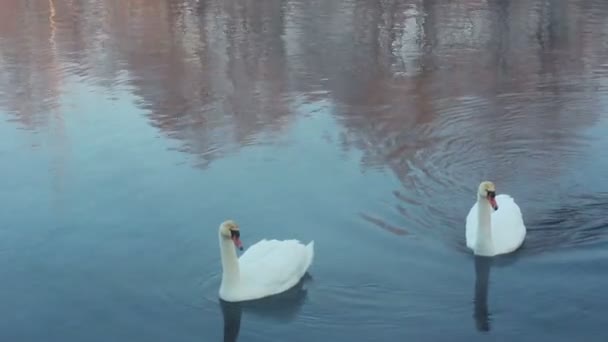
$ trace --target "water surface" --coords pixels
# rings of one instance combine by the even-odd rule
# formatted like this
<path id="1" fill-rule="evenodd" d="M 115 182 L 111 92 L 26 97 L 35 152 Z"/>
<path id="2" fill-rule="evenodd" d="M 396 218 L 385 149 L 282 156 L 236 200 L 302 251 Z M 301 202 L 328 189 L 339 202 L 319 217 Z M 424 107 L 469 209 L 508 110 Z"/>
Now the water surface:
<path id="1" fill-rule="evenodd" d="M 605 341 L 608 255 L 608 62 L 608 4 L 604 1 L 429 1 L 215 0 L 205 1 L 3 0 L 0 4 L 0 163 L 2 214 L 0 224 L 0 340 L 13 341 L 381 341 L 397 340 L 432 341 Z M 216 227 L 228 217 L 239 221 L 246 247 L 265 237 L 315 240 L 316 253 L 309 279 L 285 296 L 244 306 L 221 303 L 216 296 L 221 275 Z M 474 200 L 477 184 L 486 178 L 495 181 L 499 191 L 513 195 L 522 209 L 529 232 L 523 249 L 512 255 L 491 260 L 473 257 L 464 244 L 464 219 Z"/>

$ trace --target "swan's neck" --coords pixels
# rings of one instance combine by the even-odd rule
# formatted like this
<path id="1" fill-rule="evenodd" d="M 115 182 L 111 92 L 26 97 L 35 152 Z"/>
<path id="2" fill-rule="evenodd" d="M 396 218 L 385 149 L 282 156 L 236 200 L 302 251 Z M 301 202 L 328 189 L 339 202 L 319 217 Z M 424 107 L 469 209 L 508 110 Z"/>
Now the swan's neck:
<path id="1" fill-rule="evenodd" d="M 223 272 L 222 275 L 222 281 L 221 288 L 229 288 L 234 286 L 238 283 L 239 279 L 239 265 L 235 247 L 233 243 L 230 239 L 227 239 L 220 235 L 219 238 L 221 254 L 221 260 Z"/>
<path id="2" fill-rule="evenodd" d="M 475 252 L 479 255 L 485 255 L 483 256 L 493 255 L 493 241 L 492 243 L 491 220 L 492 208 L 487 200 L 483 198 L 478 198 L 478 219 L 477 238 Z"/>

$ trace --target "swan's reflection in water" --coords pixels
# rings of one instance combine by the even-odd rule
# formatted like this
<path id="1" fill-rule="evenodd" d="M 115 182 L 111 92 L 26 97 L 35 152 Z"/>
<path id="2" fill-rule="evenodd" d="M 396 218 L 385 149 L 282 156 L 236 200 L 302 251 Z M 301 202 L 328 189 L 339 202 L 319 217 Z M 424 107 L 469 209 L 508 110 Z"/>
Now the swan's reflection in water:
<path id="1" fill-rule="evenodd" d="M 236 303 L 227 302 L 220 299 L 219 301 L 224 321 L 224 342 L 234 342 L 238 340 L 241 324 L 241 318 L 243 312 L 264 318 L 282 322 L 289 322 L 296 318 L 306 299 L 307 289 L 303 286 L 313 278 L 307 273 L 299 283 L 289 290 L 281 294 L 271 297 L 258 300 Z"/>
<path id="2" fill-rule="evenodd" d="M 223 335 L 224 337 L 223 342 L 232 342 L 237 341 L 240 329 L 240 325 L 242 313 L 241 303 L 232 303 L 226 302 L 220 299 L 220 305 L 222 313 L 224 320 L 224 331 Z"/>
<path id="3" fill-rule="evenodd" d="M 492 267 L 498 267 L 498 268 L 511 266 L 519 260 L 525 248 L 526 243 L 525 241 L 520 249 L 510 254 L 492 257 L 474 256 L 475 272 L 476 277 L 475 286 L 474 309 L 474 316 L 476 323 L 477 330 L 481 332 L 488 332 L 491 330 L 490 323 L 490 314 L 488 308 L 488 296 L 490 272 Z"/>
<path id="4" fill-rule="evenodd" d="M 475 286 L 474 311 L 474 315 L 478 332 L 479 331 L 486 332 L 490 331 L 490 321 L 487 301 L 488 297 L 489 277 L 493 259 L 492 257 L 475 256 L 475 273 L 476 277 Z"/>

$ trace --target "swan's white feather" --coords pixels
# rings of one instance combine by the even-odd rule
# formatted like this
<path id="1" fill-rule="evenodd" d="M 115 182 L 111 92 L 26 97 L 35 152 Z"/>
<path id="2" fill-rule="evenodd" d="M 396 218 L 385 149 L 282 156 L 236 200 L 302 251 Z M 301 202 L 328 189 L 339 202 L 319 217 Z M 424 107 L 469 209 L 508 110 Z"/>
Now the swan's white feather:
<path id="1" fill-rule="evenodd" d="M 259 299 L 284 292 L 296 285 L 305 274 L 313 261 L 314 253 L 314 240 L 307 245 L 302 244 L 297 240 L 268 240 L 264 239 L 248 248 L 239 259 L 240 278 L 238 286 L 230 291 L 223 294 L 222 299 L 229 301 L 242 301 Z"/>
<path id="2" fill-rule="evenodd" d="M 522 245 L 526 235 L 526 229 L 520 209 L 512 197 L 506 194 L 501 194 L 496 196 L 496 201 L 498 205 L 498 210 L 493 212 L 491 216 L 491 226 L 492 239 L 494 250 L 494 255 L 504 254 L 512 252 L 516 250 Z M 477 213 L 478 207 L 477 201 L 470 210 L 466 218 L 466 243 L 468 248 L 474 249 L 477 237 L 478 219 Z"/>

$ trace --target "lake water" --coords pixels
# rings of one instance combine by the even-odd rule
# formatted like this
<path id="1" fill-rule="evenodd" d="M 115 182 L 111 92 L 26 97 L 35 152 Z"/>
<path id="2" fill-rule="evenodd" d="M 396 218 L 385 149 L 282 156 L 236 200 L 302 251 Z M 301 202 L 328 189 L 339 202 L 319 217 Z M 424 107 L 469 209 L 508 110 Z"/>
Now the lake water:
<path id="1" fill-rule="evenodd" d="M 608 315 L 608 2 L 602 0 L 450 1 L 202 0 L 198 1 L 124 0 L 1 0 L 0 5 L 0 233 L 0 341 L 438 341 L 607 341 Z M 217 233 L 218 225 L 229 217 L 239 222 L 245 248 L 264 238 L 314 240 L 316 251 L 309 279 L 285 296 L 246 305 L 228 305 L 217 300 L 221 273 Z M 529 233 L 519 252 L 492 260 L 474 259 L 464 243 L 464 219 L 475 200 L 477 185 L 486 178 L 496 182 L 498 192 L 512 195 L 522 209 Z"/>

